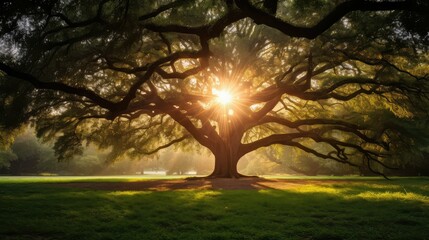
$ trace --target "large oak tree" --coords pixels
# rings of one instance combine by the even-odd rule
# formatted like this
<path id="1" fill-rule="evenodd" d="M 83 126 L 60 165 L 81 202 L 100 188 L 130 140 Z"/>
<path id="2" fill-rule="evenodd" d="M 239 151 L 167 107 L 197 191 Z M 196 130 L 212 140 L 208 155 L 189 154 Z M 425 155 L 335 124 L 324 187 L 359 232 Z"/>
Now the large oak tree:
<path id="1" fill-rule="evenodd" d="M 98 1 L 20 0 L 1 3 L 0 37 L 0 110 L 2 131 L 7 134 L 29 122 L 35 126 L 39 136 L 45 139 L 56 139 L 55 149 L 62 160 L 81 152 L 81 144 L 90 142 L 111 150 L 111 160 L 126 154 L 133 156 L 150 154 L 174 144 L 189 146 L 197 143 L 213 152 L 216 161 L 211 177 L 242 177 L 236 166 L 241 156 L 260 148 L 278 144 L 295 147 L 315 156 L 379 172 L 381 168 L 398 165 L 387 154 L 408 145 L 415 145 L 419 120 L 425 118 L 428 86 L 428 53 L 427 2 L 414 0 L 392 1 L 351 0 L 347 1 L 270 1 L 228 0 L 160 1 L 104 0 Z M 1 141 L 7 142 L 7 135 L 3 133 Z"/>

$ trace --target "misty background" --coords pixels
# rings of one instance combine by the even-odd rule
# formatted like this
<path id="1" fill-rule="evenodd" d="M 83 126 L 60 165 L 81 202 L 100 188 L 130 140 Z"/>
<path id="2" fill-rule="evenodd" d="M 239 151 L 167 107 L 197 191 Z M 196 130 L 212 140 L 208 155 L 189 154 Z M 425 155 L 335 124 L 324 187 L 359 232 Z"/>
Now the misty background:
<path id="1" fill-rule="evenodd" d="M 162 150 L 155 154 L 145 156 L 141 158 L 124 158 L 112 162 L 108 160 L 109 150 L 100 150 L 90 144 L 86 146 L 82 155 L 78 155 L 67 161 L 59 161 L 50 143 L 42 143 L 36 136 L 32 129 L 27 129 L 21 134 L 17 136 L 8 150 L 0 150 L 0 175 L 139 175 L 143 174 L 154 175 L 206 175 L 211 173 L 214 165 L 214 156 L 205 150 L 187 152 L 173 146 Z M 239 162 L 238 167 L 239 172 L 249 175 L 305 175 L 309 176 L 322 175 L 342 176 L 347 175 L 373 175 L 370 172 L 343 164 L 314 157 L 290 147 L 274 146 L 275 147 L 264 148 L 244 156 Z M 429 158 L 429 153 L 423 152 L 422 159 L 411 162 L 396 170 L 386 170 L 385 174 L 402 176 L 411 175 L 429 175 L 429 167 L 424 161 Z"/>

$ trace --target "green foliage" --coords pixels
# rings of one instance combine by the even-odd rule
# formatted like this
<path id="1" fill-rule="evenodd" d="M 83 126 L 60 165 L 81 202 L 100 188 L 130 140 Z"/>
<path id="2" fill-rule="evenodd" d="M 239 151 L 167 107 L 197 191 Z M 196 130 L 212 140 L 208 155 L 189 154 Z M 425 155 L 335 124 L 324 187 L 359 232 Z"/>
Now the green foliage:
<path id="1" fill-rule="evenodd" d="M 429 26 L 425 23 L 429 22 L 429 17 L 427 13 L 429 10 L 429 2 L 422 0 L 415 1 L 419 11 L 417 13 L 407 12 L 401 13 L 398 18 L 399 22 L 398 24 L 406 30 L 408 31 L 409 35 L 414 39 L 418 39 L 424 43 L 427 47 L 429 43 Z"/>
<path id="2" fill-rule="evenodd" d="M 11 144 L 13 143 L 15 135 L 20 131 L 16 129 L 14 130 L 16 131 L 6 131 L 2 129 L 0 129 L 0 151 L 7 151 Z"/>
<path id="3" fill-rule="evenodd" d="M 4 132 L 6 137 L 0 137 L 0 145 L 4 144 L 7 134 L 11 132 L 16 129 L 19 129 L 23 124 L 27 122 L 30 117 L 28 113 L 30 104 L 32 100 L 33 88 L 28 84 L 23 82 L 16 79 L 9 79 L 5 77 L 0 76 L 0 131 Z"/>
<path id="4" fill-rule="evenodd" d="M 58 137 L 58 139 L 55 143 L 54 147 L 53 148 L 57 154 L 57 156 L 60 161 L 64 160 L 71 159 L 73 156 L 82 154 L 83 152 L 80 140 L 74 133 L 66 133 L 62 136 Z"/>
<path id="5" fill-rule="evenodd" d="M 11 163 L 11 161 L 16 161 L 17 159 L 17 157 L 13 152 L 9 151 L 0 151 L 0 169 L 8 169 L 10 167 Z"/>
<path id="6" fill-rule="evenodd" d="M 17 136 L 17 137 L 11 146 L 9 154 L 5 156 L 6 160 L 9 164 L 9 173 L 16 175 L 27 174 L 32 174 L 43 171 L 43 163 L 47 162 L 51 163 L 56 161 L 53 150 L 48 146 L 41 144 L 32 132 L 31 130 L 27 129 L 24 133 Z"/>
<path id="7" fill-rule="evenodd" d="M 426 114 L 429 101 L 424 98 L 428 91 L 427 23 L 427 2 L 415 1 L 420 10 L 416 13 L 393 11 L 362 12 L 358 11 L 349 13 L 315 39 L 293 38 L 254 19 L 250 19 L 251 14 L 227 1 L 204 0 L 150 1 L 58 1 L 54 0 L 34 1 L 21 0 L 0 2 L 1 13 L 0 20 L 0 63 L 34 77 L 25 81 L 33 82 L 33 86 L 6 75 L 6 70 L 0 73 L 0 146 L 9 146 L 16 130 L 29 123 L 35 127 L 39 138 L 53 145 L 57 158 L 61 161 L 71 161 L 74 157 L 83 153 L 83 144 L 93 144 L 110 153 L 102 158 L 83 156 L 96 165 L 105 160 L 112 162 L 123 158 L 140 159 L 174 143 L 186 152 L 204 147 L 196 143 L 216 139 L 207 135 L 207 125 L 214 128 L 219 140 L 223 138 L 222 110 L 213 106 L 213 89 L 228 87 L 235 91 L 240 103 L 232 107 L 236 118 L 230 117 L 237 144 L 250 144 L 276 134 L 304 133 L 308 135 L 281 144 L 316 150 L 323 156 L 358 156 L 349 158 L 352 165 L 362 162 L 363 152 L 375 151 L 373 159 L 382 163 L 377 154 L 384 155 L 389 149 L 394 156 L 383 161 L 400 165 L 412 159 L 428 143 Z M 312 0 L 308 1 L 278 1 L 249 1 L 256 7 L 293 26 L 314 26 L 343 1 Z M 306 124 L 296 127 L 250 117 L 268 105 L 269 89 L 276 93 L 277 104 L 263 115 L 289 121 L 320 119 L 344 122 L 355 125 L 345 131 L 344 124 Z M 295 161 L 318 168 L 325 165 L 311 157 L 301 157 L 296 154 Z M 244 16 L 239 20 L 229 22 L 237 16 Z M 360 134 L 377 139 L 362 138 Z M 340 82 L 350 82 L 336 87 Z M 45 90 L 50 85 L 54 90 Z"/>

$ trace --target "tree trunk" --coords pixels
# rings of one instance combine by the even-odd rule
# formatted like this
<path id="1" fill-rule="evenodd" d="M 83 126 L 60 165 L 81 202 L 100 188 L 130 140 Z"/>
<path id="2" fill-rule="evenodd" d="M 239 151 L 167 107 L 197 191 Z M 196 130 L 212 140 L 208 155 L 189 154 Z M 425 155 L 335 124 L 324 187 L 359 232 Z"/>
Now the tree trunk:
<path id="1" fill-rule="evenodd" d="M 233 178 L 248 177 L 241 174 L 237 171 L 237 166 L 238 162 L 241 157 L 239 150 L 241 144 L 241 140 L 244 131 L 240 128 L 240 124 L 234 123 L 234 121 L 229 121 L 227 113 L 225 118 L 219 126 L 219 134 L 222 140 L 218 142 L 215 148 L 211 150 L 215 157 L 215 164 L 213 172 L 207 177 L 212 178 Z"/>
<path id="2" fill-rule="evenodd" d="M 220 152 L 215 154 L 215 164 L 213 172 L 209 175 L 209 177 L 218 178 L 236 178 L 240 177 L 240 175 L 237 170 L 237 166 L 238 160 L 233 158 L 226 152 Z"/>
<path id="3" fill-rule="evenodd" d="M 213 172 L 207 177 L 214 178 L 234 178 L 247 177 L 239 173 L 237 169 L 237 165 L 239 160 L 241 156 L 239 156 L 238 151 L 238 144 L 232 144 L 224 143 L 219 145 L 213 153 L 215 157 L 215 164 Z"/>

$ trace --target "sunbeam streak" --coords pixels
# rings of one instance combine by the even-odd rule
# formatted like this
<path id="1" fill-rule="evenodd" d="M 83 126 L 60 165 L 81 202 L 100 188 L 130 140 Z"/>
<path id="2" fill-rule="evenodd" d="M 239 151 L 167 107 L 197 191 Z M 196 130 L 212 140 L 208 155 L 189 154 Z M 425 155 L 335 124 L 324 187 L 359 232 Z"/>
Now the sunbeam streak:
<path id="1" fill-rule="evenodd" d="M 233 99 L 233 95 L 229 92 L 226 90 L 221 90 L 219 91 L 215 89 L 213 89 L 212 92 L 216 97 L 216 101 L 220 104 L 224 105 L 228 105 L 228 104 L 232 103 Z"/>

